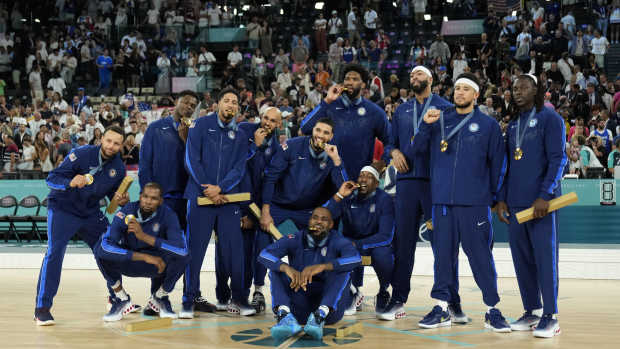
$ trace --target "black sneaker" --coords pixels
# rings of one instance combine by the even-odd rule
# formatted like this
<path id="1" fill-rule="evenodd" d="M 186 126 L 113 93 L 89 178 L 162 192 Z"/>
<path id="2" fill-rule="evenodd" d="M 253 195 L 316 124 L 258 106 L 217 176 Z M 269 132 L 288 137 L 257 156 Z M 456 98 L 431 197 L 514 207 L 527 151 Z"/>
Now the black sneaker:
<path id="1" fill-rule="evenodd" d="M 251 302 L 250 305 L 256 309 L 256 313 L 260 313 L 264 311 L 265 311 L 266 305 L 264 296 L 261 292 L 257 291 L 253 292 L 253 297 Z"/>
<path id="2" fill-rule="evenodd" d="M 159 304 L 157 304 L 154 300 L 152 295 L 148 300 L 146 305 L 143 311 L 143 315 L 148 316 L 159 316 Z"/>
<path id="3" fill-rule="evenodd" d="M 448 306 L 448 313 L 449 311 L 451 317 L 451 321 L 454 323 L 463 324 L 467 324 L 470 320 L 467 316 L 462 310 L 461 305 L 460 303 L 450 303 Z"/>
<path id="4" fill-rule="evenodd" d="M 382 313 L 386 308 L 390 300 L 390 296 L 389 292 L 388 292 L 384 290 L 384 291 L 379 292 L 376 297 L 376 302 L 375 311 L 378 313 Z"/>
<path id="5" fill-rule="evenodd" d="M 49 308 L 38 308 L 36 309 L 35 310 L 35 314 L 34 318 L 38 326 L 48 326 L 53 325 L 55 324 L 54 319 L 50 312 Z"/>
<path id="6" fill-rule="evenodd" d="M 194 300 L 194 311 L 204 312 L 215 313 L 217 309 L 215 305 L 207 301 L 207 299 L 202 297 L 199 297 Z"/>

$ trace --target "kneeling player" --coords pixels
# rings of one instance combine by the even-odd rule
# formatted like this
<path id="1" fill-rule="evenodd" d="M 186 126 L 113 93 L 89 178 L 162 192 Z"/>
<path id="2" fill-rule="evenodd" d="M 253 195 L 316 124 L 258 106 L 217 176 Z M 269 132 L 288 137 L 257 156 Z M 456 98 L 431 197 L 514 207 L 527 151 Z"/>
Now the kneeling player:
<path id="1" fill-rule="evenodd" d="M 182 274 L 189 259 L 185 238 L 176 215 L 170 208 L 162 205 L 162 190 L 158 184 L 151 182 L 144 186 L 139 202 L 129 203 L 116 214 L 111 225 L 99 241 L 95 249 L 95 256 L 105 279 L 114 292 L 111 310 L 103 317 L 104 321 L 117 321 L 131 311 L 132 304 L 129 296 L 122 287 L 122 276 L 158 278 L 163 276 L 163 284 L 152 296 L 148 306 L 158 309 L 160 317 L 176 318 L 177 316 L 172 309 L 168 296 L 175 284 Z"/>
<path id="2" fill-rule="evenodd" d="M 273 310 L 277 314 L 278 323 L 271 328 L 272 337 L 277 340 L 282 340 L 294 335 L 302 330 L 298 320 L 306 322 L 304 331 L 318 341 L 323 337 L 323 324 L 333 324 L 341 319 L 345 310 L 352 301 L 352 295 L 350 291 L 350 272 L 361 264 L 361 257 L 352 243 L 332 229 L 334 224 L 329 210 L 320 206 L 314 210 L 308 224 L 309 228 L 281 239 L 264 249 L 259 256 L 259 261 L 269 269 Z M 280 260 L 284 256 L 288 257 L 289 265 Z"/>
<path id="3" fill-rule="evenodd" d="M 353 241 L 360 254 L 366 256 L 371 256 L 373 267 L 379 280 L 380 288 L 377 296 L 376 307 L 377 315 L 381 320 L 390 299 L 390 295 L 387 290 L 390 284 L 394 266 L 394 253 L 392 247 L 395 223 L 393 199 L 379 187 L 379 172 L 371 166 L 365 166 L 360 172 L 357 183 L 350 181 L 343 183 L 338 191 L 326 205 L 335 218 L 341 217 L 343 224 L 343 235 Z M 364 299 L 362 293 L 359 289 L 363 283 L 363 267 L 357 267 L 352 274 L 352 290 L 355 295 L 353 302 L 349 308 L 345 311 L 345 315 L 354 315 Z"/>

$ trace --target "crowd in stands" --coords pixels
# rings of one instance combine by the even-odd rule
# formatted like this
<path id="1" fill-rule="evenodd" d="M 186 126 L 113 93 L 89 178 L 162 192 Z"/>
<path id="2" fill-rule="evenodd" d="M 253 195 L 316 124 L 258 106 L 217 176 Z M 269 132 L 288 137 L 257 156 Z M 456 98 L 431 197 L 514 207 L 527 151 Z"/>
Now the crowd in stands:
<path id="1" fill-rule="evenodd" d="M 498 13 L 484 1 L 458 0 L 446 4 L 424 0 L 324 2 L 323 9 L 315 9 L 315 1 L 272 0 L 262 7 L 259 1 L 136 0 L 132 1 L 62 1 L 2 2 L 0 9 L 0 159 L 3 176 L 22 171 L 50 172 L 76 146 L 99 143 L 104 128 L 117 122 L 128 133 L 122 153 L 128 169 L 137 169 L 140 143 L 149 122 L 168 115 L 175 100 L 169 90 L 172 77 L 203 77 L 210 82 L 201 102 L 201 115 L 215 110 L 214 91 L 230 86 L 240 91 L 242 109 L 237 121 L 257 122 L 265 108 L 276 105 L 284 114 L 281 140 L 298 135 L 300 120 L 323 99 L 330 85 L 340 82 L 342 67 L 356 61 L 369 69 L 370 76 L 362 95 L 383 107 L 389 119 L 398 106 L 414 96 L 409 86 L 409 73 L 415 65 L 425 65 L 435 74 L 433 92 L 451 101 L 453 78 L 464 72 L 472 72 L 480 78 L 482 88 L 478 104 L 484 112 L 497 119 L 504 129 L 516 112 L 510 89 L 515 77 L 523 73 L 533 73 L 546 82 L 545 106 L 555 109 L 566 120 L 567 150 L 570 161 L 567 172 L 582 177 L 597 175 L 613 176 L 614 166 L 620 166 L 620 77 L 607 75 L 609 47 L 620 42 L 620 1 L 528 1 L 526 9 L 513 13 Z M 438 34 L 444 14 L 452 18 L 484 18 L 484 33 L 475 38 L 445 38 Z M 246 28 L 248 41 L 232 43 L 230 52 L 220 54 L 203 38 L 206 29 L 234 26 Z M 126 92 L 129 87 L 154 87 L 157 95 L 143 101 Z M 576 21 L 573 10 L 585 8 L 590 15 L 588 24 Z M 121 96 L 114 102 L 94 99 L 101 96 Z"/>

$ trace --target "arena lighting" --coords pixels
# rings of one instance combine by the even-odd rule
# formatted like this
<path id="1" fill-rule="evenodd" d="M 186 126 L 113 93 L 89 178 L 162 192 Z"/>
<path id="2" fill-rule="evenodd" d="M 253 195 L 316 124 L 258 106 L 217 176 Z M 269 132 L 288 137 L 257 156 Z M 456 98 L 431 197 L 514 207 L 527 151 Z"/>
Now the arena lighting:
<path id="1" fill-rule="evenodd" d="M 237 8 L 234 8 L 233 13 L 236 17 L 237 14 Z"/>
<path id="2" fill-rule="evenodd" d="M 431 20 L 431 15 L 429 14 L 424 14 L 424 20 L 428 21 Z"/>
<path id="3" fill-rule="evenodd" d="M 284 13 L 283 9 L 280 9 L 280 15 L 284 15 Z"/>
<path id="4" fill-rule="evenodd" d="M 34 22 L 39 23 L 40 23 L 40 19 L 36 18 L 34 21 Z"/>
<path id="5" fill-rule="evenodd" d="M 447 3 L 453 3 L 453 0 L 446 0 Z"/>
<path id="6" fill-rule="evenodd" d="M 324 6 L 324 2 L 317 2 L 315 5 L 315 9 L 320 10 L 322 10 Z"/>
<path id="7" fill-rule="evenodd" d="M 393 7 L 397 8 L 397 3 L 396 2 L 392 2 Z"/>
<path id="8" fill-rule="evenodd" d="M 248 11 L 250 9 L 250 5 L 244 5 L 243 7 L 242 5 L 242 10 L 244 11 Z"/>
<path id="9" fill-rule="evenodd" d="M 444 22 L 448 22 L 448 17 L 446 16 L 444 16 L 443 19 Z"/>
<path id="10" fill-rule="evenodd" d="M 512 14 L 510 15 L 515 16 L 517 15 L 517 11 L 512 11 Z"/>

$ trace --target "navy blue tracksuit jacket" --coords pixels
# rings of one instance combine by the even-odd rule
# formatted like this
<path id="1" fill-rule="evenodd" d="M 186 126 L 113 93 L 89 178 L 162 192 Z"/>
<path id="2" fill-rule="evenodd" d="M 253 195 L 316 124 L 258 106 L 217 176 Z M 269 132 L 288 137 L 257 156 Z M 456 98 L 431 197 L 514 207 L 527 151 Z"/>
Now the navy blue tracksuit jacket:
<path id="1" fill-rule="evenodd" d="M 317 155 L 310 147 L 310 136 L 304 136 L 288 140 L 285 145 L 278 148 L 264 174 L 263 191 L 263 204 L 275 204 L 290 210 L 313 209 L 327 201 L 332 193 L 326 182 L 330 180 L 335 187 L 339 187 L 342 183 L 348 179 L 344 159 L 340 166 L 335 166 L 325 151 Z"/>
<path id="2" fill-rule="evenodd" d="M 531 206 L 537 198 L 549 200 L 561 195 L 561 179 L 567 163 L 567 157 L 565 149 L 565 125 L 563 119 L 553 110 L 543 107 L 540 111 L 535 111 L 533 116 L 527 121 L 532 111 L 521 112 L 517 119 L 510 122 L 507 133 L 508 170 L 506 180 L 498 199 L 507 203 L 510 212 L 508 229 L 511 252 L 524 309 L 531 311 L 543 307 L 543 314 L 554 314 L 558 312 L 557 300 L 558 294 L 558 251 L 559 246 L 558 221 L 558 210 L 543 217 L 520 224 L 516 221 L 516 213 Z M 522 141 L 520 146 L 524 154 L 520 160 L 514 160 L 514 152 L 516 148 L 516 133 L 518 125 Z"/>
<path id="3" fill-rule="evenodd" d="M 386 145 L 389 141 L 389 124 L 385 112 L 374 103 L 361 97 L 351 103 L 342 96 L 335 101 L 329 104 L 323 101 L 305 117 L 301 124 L 301 130 L 306 135 L 311 135 L 316 122 L 323 117 L 330 117 L 335 123 L 333 143 L 338 147 L 340 155 L 345 163 L 345 167 L 352 180 L 356 180 L 362 167 L 372 164 L 376 137 Z"/>

